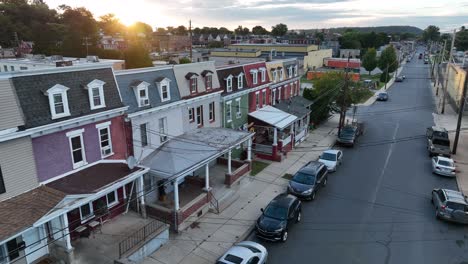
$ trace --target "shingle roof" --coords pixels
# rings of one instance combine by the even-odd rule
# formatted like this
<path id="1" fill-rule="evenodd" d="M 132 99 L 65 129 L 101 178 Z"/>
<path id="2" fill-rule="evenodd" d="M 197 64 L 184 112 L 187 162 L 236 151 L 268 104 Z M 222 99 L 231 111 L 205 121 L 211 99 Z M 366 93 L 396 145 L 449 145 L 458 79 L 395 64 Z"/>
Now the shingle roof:
<path id="1" fill-rule="evenodd" d="M 291 100 L 286 100 L 279 102 L 281 103 L 276 103 L 274 107 L 279 109 L 283 111 L 301 118 L 311 112 L 310 110 L 306 108 L 312 104 L 312 102 L 300 96 L 296 96 L 296 97 L 291 98 Z"/>
<path id="2" fill-rule="evenodd" d="M 31 75 L 13 77 L 12 80 L 19 102 L 24 114 L 25 124 L 26 128 L 36 127 L 65 120 L 109 110 L 125 106 L 121 102 L 114 76 L 111 68 L 102 68 L 100 69 L 85 69 L 77 71 L 76 69 L 66 72 L 62 71 L 54 73 Z M 43 92 L 57 84 L 60 84 L 69 88 L 67 95 L 70 111 L 70 116 L 53 120 L 50 112 L 49 99 Z M 88 91 L 82 87 L 96 79 L 105 82 L 104 87 L 104 94 L 106 107 L 94 110 L 91 110 L 88 95 Z"/>
<path id="3" fill-rule="evenodd" d="M 0 202 L 0 241 L 8 238 L 28 228 L 45 215 L 61 202 L 65 196 L 65 194 L 59 191 L 43 186 L 42 186 L 27 192 L 19 195 L 7 200 Z"/>
<path id="4" fill-rule="evenodd" d="M 225 81 L 228 76 L 231 75 L 234 77 L 232 83 L 232 92 L 234 92 L 238 91 L 238 85 L 237 78 L 240 74 L 245 72 L 244 71 L 242 66 L 235 66 L 237 67 L 232 67 L 221 69 L 217 69 L 217 74 L 220 81 L 220 85 L 223 89 L 224 90 L 223 95 L 228 93 L 226 90 L 226 81 Z M 247 84 L 247 80 L 244 73 L 244 75 L 243 80 L 243 86 L 242 90 L 247 89 L 248 89 Z"/>
<path id="5" fill-rule="evenodd" d="M 123 101 L 126 106 L 129 106 L 128 112 L 131 113 L 145 109 L 160 106 L 180 100 L 179 90 L 172 69 L 161 69 L 155 68 L 151 71 L 147 70 L 139 72 L 137 71 L 130 73 L 125 73 L 128 71 L 120 71 L 116 73 L 116 78 Z M 139 108 L 138 105 L 134 90 L 132 88 L 132 83 L 134 80 L 149 82 L 148 94 L 151 107 Z M 161 103 L 161 97 L 155 82 L 159 82 L 166 78 L 170 80 L 170 100 Z"/>

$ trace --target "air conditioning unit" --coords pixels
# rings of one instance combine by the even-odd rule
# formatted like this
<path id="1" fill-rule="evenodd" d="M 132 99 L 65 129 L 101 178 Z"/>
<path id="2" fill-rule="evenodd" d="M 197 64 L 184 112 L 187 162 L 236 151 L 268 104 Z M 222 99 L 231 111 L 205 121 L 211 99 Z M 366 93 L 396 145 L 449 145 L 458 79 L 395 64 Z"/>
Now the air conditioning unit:
<path id="1" fill-rule="evenodd" d="M 140 101 L 140 105 L 143 106 L 149 105 L 149 99 L 141 99 Z"/>
<path id="2" fill-rule="evenodd" d="M 106 156 L 111 154 L 111 149 L 109 148 L 105 148 L 107 149 L 103 149 L 101 150 L 102 156 Z"/>

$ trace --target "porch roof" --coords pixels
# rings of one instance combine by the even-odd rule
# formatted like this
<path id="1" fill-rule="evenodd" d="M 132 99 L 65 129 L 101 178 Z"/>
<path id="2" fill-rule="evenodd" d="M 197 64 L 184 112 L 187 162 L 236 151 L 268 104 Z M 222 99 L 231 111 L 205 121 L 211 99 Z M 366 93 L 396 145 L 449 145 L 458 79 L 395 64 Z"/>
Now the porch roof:
<path id="1" fill-rule="evenodd" d="M 305 116 L 311 112 L 311 110 L 307 109 L 312 103 L 312 101 L 310 101 L 304 98 L 297 96 L 292 98 L 290 99 L 292 100 L 285 100 L 279 103 L 277 103 L 274 107 L 279 109 L 283 111 L 301 118 Z"/>
<path id="2" fill-rule="evenodd" d="M 180 136 L 171 139 L 146 157 L 140 164 L 144 166 L 149 167 L 151 171 L 164 178 L 176 177 L 191 173 L 191 171 L 196 169 L 202 166 L 208 162 L 224 154 L 231 148 L 247 140 L 251 137 L 251 133 L 222 128 L 201 128 L 186 133 Z"/>
<path id="3" fill-rule="evenodd" d="M 127 176 L 140 170 L 144 170 L 143 168 L 137 167 L 130 169 L 126 163 L 122 162 L 114 162 L 110 163 L 99 163 L 49 183 L 46 186 L 57 190 L 69 195 L 89 194 L 96 193 L 109 185 L 124 179 Z"/>
<path id="4" fill-rule="evenodd" d="M 38 220 L 45 215 L 60 203 L 65 198 L 65 193 L 53 189 L 46 186 L 41 186 L 32 190 L 4 201 L 0 202 L 0 242 L 25 230 L 32 226 Z"/>
<path id="5" fill-rule="evenodd" d="M 297 116 L 290 114 L 279 109 L 271 106 L 266 106 L 264 107 L 251 113 L 249 113 L 249 116 L 264 122 L 275 127 L 279 129 L 283 129 L 289 125 L 297 119 Z"/>

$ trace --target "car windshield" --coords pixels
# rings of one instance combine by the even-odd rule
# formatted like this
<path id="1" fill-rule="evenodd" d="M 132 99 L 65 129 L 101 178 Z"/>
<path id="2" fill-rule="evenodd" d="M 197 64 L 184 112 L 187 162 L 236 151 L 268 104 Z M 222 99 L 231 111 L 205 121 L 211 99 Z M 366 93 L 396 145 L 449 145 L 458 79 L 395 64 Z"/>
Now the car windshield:
<path id="1" fill-rule="evenodd" d="M 262 252 L 258 249 L 252 246 L 248 245 L 239 245 L 237 246 L 243 247 L 248 249 L 254 253 L 260 253 Z"/>
<path id="2" fill-rule="evenodd" d="M 449 146 L 450 146 L 450 142 L 448 140 L 440 139 L 434 139 L 433 142 L 434 145 Z"/>
<path id="3" fill-rule="evenodd" d="M 242 263 L 243 259 L 237 256 L 229 254 L 227 254 L 224 259 L 224 260 L 228 261 L 232 263 L 238 264 Z M 224 263 L 224 262 L 217 261 L 221 263 L 218 264 Z"/>
<path id="4" fill-rule="evenodd" d="M 379 96 L 382 97 L 386 96 L 388 94 L 384 93 L 379 93 Z"/>
<path id="5" fill-rule="evenodd" d="M 437 137 L 446 138 L 448 139 L 448 133 L 443 131 L 434 131 L 433 134 L 433 136 Z"/>
<path id="6" fill-rule="evenodd" d="M 443 160 L 439 160 L 438 164 L 442 166 L 453 167 L 453 163 L 449 161 Z"/>
<path id="7" fill-rule="evenodd" d="M 293 181 L 301 184 L 312 185 L 315 183 L 315 176 L 310 174 L 306 174 L 301 172 L 298 172 L 293 176 L 292 181 Z"/>
<path id="8" fill-rule="evenodd" d="M 285 220 L 287 215 L 287 208 L 282 207 L 272 204 L 271 204 L 265 209 L 264 214 L 266 216 L 272 218 L 281 220 Z"/>
<path id="9" fill-rule="evenodd" d="M 322 153 L 322 156 L 321 154 L 320 159 L 331 161 L 336 161 L 336 154 L 330 153 Z"/>

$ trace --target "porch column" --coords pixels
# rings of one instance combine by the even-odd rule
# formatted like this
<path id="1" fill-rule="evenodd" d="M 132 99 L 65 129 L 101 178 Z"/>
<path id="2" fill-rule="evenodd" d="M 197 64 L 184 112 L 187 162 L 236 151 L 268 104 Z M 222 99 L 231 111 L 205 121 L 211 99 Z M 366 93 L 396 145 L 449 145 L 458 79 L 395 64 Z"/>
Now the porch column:
<path id="1" fill-rule="evenodd" d="M 178 181 L 176 178 L 173 182 L 174 188 L 174 209 L 176 212 L 179 211 L 180 207 L 179 206 L 179 196 L 178 185 Z"/>
<path id="2" fill-rule="evenodd" d="M 232 173 L 231 160 L 231 153 L 232 155 L 231 151 L 232 153 L 231 149 L 229 149 L 228 154 L 228 174 L 231 174 Z"/>
<path id="3" fill-rule="evenodd" d="M 146 212 L 145 199 L 145 195 L 144 190 L 145 192 L 144 183 L 143 175 L 139 177 L 139 181 L 140 191 L 139 193 L 141 193 L 140 198 L 140 207 L 143 218 L 146 218 L 147 216 Z"/>
<path id="4" fill-rule="evenodd" d="M 64 230 L 62 231 L 67 233 L 66 234 L 65 236 L 64 236 L 66 248 L 68 250 L 72 250 L 73 248 L 71 244 L 70 233 L 68 222 L 67 212 L 62 215 L 62 222 L 63 220 L 62 226 Z"/>
<path id="5" fill-rule="evenodd" d="M 247 156 L 247 161 L 249 161 L 250 163 L 251 159 L 252 143 L 252 138 L 249 138 L 248 141 Z"/>
<path id="6" fill-rule="evenodd" d="M 274 128 L 273 142 L 273 146 L 277 146 L 277 129 L 275 126 Z"/>
<path id="7" fill-rule="evenodd" d="M 205 166 L 205 186 L 204 191 L 208 192 L 208 191 L 212 190 L 211 189 L 209 185 L 209 164 L 208 162 Z"/>

